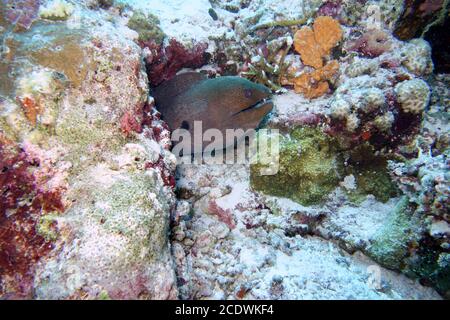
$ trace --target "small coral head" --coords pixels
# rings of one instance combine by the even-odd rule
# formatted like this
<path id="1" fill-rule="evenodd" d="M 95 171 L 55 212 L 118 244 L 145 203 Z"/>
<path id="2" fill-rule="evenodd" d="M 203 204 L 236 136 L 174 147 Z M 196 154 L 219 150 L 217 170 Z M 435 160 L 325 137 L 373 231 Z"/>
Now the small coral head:
<path id="1" fill-rule="evenodd" d="M 327 56 L 331 53 L 331 49 L 335 47 L 342 38 L 342 29 L 338 21 L 328 16 L 320 16 L 314 21 L 313 28 L 306 26 L 304 26 L 294 34 L 294 48 L 299 53 L 304 64 L 316 68 L 321 68 L 323 65 L 323 58 Z"/>

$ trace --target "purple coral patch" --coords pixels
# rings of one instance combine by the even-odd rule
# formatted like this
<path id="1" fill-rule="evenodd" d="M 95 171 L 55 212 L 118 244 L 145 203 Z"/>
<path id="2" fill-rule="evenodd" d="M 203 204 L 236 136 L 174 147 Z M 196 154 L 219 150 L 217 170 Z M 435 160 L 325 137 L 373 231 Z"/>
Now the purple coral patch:
<path id="1" fill-rule="evenodd" d="M 146 58 L 146 65 L 150 84 L 155 87 L 165 81 L 169 80 L 175 76 L 177 72 L 183 68 L 198 68 L 204 65 L 207 59 L 205 52 L 208 47 L 208 44 L 204 43 L 195 44 L 191 49 L 185 47 L 175 39 L 171 39 L 168 46 L 164 47 L 153 42 L 141 44 L 149 49 L 150 53 Z"/>
<path id="2" fill-rule="evenodd" d="M 37 19 L 40 5 L 41 1 L 39 0 L 2 0 L 2 3 L 5 7 L 5 18 L 11 23 L 22 27 L 26 29 L 29 29 L 34 21 Z"/>
<path id="3" fill-rule="evenodd" d="M 319 9 L 316 16 L 328 16 L 332 17 L 336 19 L 339 19 L 342 11 L 341 1 L 339 0 L 332 0 L 325 2 Z"/>
<path id="4" fill-rule="evenodd" d="M 350 51 L 354 51 L 359 52 L 362 56 L 366 57 L 373 58 L 377 57 L 381 55 L 385 52 L 391 49 L 391 43 L 388 35 L 385 31 L 381 30 L 371 30 L 366 32 L 360 37 L 354 41 L 350 42 L 348 49 Z"/>
<path id="5" fill-rule="evenodd" d="M 52 243 L 37 233 L 37 229 L 42 211 L 64 211 L 64 204 L 62 203 L 60 190 L 47 191 L 42 189 L 39 182 L 34 173 L 40 166 L 40 161 L 31 156 L 17 146 L 5 141 L 0 137 L 0 274 L 0 296 L 12 298 L 26 298 L 30 296 L 32 289 L 34 267 L 38 261 L 50 251 L 53 247 Z"/>

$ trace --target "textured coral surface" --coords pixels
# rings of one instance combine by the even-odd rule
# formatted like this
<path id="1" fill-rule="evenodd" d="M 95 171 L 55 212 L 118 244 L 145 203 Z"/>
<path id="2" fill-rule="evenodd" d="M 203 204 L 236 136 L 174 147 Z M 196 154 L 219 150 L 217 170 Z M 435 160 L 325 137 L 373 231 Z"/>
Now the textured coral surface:
<path id="1" fill-rule="evenodd" d="M 334 0 L 156 1 L 128 0 L 0 0 L 0 299 L 441 299 L 450 297 L 449 134 L 450 77 L 446 73 L 448 1 L 411 0 L 347 1 Z M 183 72 L 199 72 L 208 77 L 239 76 L 264 85 L 272 91 L 273 109 L 259 126 L 258 140 L 268 137 L 279 141 L 279 153 L 267 162 L 181 164 L 172 152 L 171 132 L 165 121 L 169 115 L 160 113 L 151 90 Z M 218 96 L 224 109 L 207 115 L 222 123 L 221 117 L 235 97 Z M 258 103 L 229 117 L 242 117 L 262 105 Z M 245 89 L 238 100 L 254 97 Z M 197 117 L 203 118 L 200 98 Z M 257 151 L 250 158 L 259 159 Z"/>
<path id="2" fill-rule="evenodd" d="M 51 177 L 52 172 L 43 172 L 45 176 L 39 176 L 39 171 L 43 171 L 45 164 L 40 162 L 40 159 L 20 149 L 17 145 L 5 140 L 0 136 L 2 143 L 0 147 L 0 165 L 1 169 L 0 176 L 0 221 L 1 225 L 0 242 L 0 295 L 9 294 L 13 297 L 22 298 L 30 298 L 32 292 L 35 267 L 38 261 L 51 251 L 53 247 L 52 241 L 39 232 L 39 225 L 44 214 L 50 212 L 62 213 L 65 208 L 61 198 L 62 189 L 55 189 L 47 190 L 46 183 Z"/>

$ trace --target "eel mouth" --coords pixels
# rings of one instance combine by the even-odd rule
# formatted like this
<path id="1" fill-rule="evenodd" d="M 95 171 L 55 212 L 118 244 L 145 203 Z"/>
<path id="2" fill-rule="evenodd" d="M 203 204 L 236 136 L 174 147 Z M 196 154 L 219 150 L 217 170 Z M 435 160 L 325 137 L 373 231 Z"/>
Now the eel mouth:
<path id="1" fill-rule="evenodd" d="M 255 110 L 261 108 L 266 105 L 271 104 L 272 104 L 273 107 L 273 102 L 271 98 L 269 97 L 260 100 L 246 108 L 245 108 L 240 111 L 233 114 L 233 116 L 248 111 Z"/>

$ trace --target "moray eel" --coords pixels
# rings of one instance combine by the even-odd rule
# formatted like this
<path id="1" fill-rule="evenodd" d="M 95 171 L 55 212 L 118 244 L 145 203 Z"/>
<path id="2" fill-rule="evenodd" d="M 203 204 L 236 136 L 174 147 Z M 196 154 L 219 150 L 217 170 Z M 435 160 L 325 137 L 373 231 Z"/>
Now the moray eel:
<path id="1" fill-rule="evenodd" d="M 222 133 L 224 142 L 223 147 L 218 149 L 227 148 L 225 135 L 226 129 L 243 129 L 244 131 L 257 128 L 265 116 L 272 110 L 271 91 L 267 87 L 252 82 L 246 79 L 234 76 L 225 76 L 212 79 L 208 79 L 205 75 L 195 72 L 181 73 L 174 78 L 153 89 L 151 93 L 155 99 L 157 109 L 161 112 L 163 120 L 167 123 L 172 131 L 180 128 L 188 130 L 193 137 L 194 127 L 194 121 L 202 121 L 202 132 L 213 128 L 218 129 Z M 209 141 L 194 141 L 192 137 L 191 153 L 202 150 L 212 142 Z"/>

